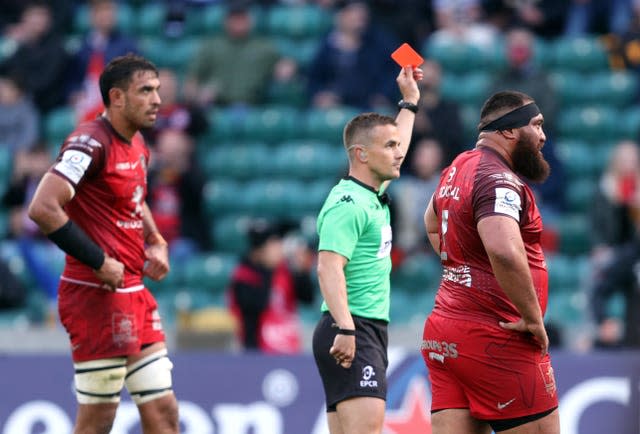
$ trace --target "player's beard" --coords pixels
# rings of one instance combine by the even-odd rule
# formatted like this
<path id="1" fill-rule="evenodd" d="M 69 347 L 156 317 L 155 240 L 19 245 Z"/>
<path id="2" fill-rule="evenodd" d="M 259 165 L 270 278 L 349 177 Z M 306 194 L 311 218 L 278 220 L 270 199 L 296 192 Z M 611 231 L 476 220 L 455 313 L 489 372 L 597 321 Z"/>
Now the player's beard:
<path id="1" fill-rule="evenodd" d="M 550 173 L 550 168 L 549 164 L 544 158 L 542 154 L 538 149 L 536 141 L 532 135 L 528 133 L 522 132 L 520 139 L 519 139 L 511 156 L 515 172 L 532 181 L 538 183 L 545 181 L 548 177 Z"/>

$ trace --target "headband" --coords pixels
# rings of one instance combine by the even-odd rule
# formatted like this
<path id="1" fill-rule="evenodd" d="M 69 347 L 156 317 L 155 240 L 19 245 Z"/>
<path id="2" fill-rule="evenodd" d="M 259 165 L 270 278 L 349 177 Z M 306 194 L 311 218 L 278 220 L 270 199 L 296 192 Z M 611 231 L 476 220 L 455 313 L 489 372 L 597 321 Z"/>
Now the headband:
<path id="1" fill-rule="evenodd" d="M 534 117 L 541 113 L 538 107 L 534 102 L 531 102 L 507 113 L 500 117 L 492 121 L 483 127 L 478 129 L 481 131 L 499 131 L 508 129 L 519 128 L 527 125 L 533 117 Z"/>

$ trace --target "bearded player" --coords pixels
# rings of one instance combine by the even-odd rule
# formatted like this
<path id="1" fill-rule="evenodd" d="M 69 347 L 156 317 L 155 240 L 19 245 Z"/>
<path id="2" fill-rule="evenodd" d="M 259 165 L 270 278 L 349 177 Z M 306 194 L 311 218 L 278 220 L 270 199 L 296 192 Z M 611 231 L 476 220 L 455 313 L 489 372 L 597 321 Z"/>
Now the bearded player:
<path id="1" fill-rule="evenodd" d="M 540 153 L 546 139 L 543 129 L 543 116 L 532 98 L 519 92 L 506 91 L 494 94 L 483 105 L 476 148 L 460 154 L 444 172 L 425 213 L 425 224 L 432 247 L 440 256 L 443 267 L 443 275 L 433 311 L 425 323 L 421 351 L 429 372 L 432 389 L 432 429 L 434 434 L 488 434 L 492 432 L 515 434 L 536 433 L 559 434 L 558 402 L 554 377 L 548 352 L 549 341 L 543 321 L 548 295 L 548 275 L 540 241 L 543 226 L 533 193 L 524 181 L 543 182 L 549 174 L 549 166 Z"/>
<path id="2" fill-rule="evenodd" d="M 160 105 L 158 72 L 153 64 L 140 56 L 128 55 L 113 59 L 100 76 L 100 90 L 106 111 L 96 119 L 82 124 L 66 138 L 56 161 L 40 183 L 29 208 L 29 215 L 49 238 L 66 253 L 66 262 L 59 286 L 58 308 L 61 321 L 69 335 L 75 371 L 75 388 L 79 404 L 74 433 L 109 433 L 115 417 L 121 390 L 125 386 L 139 409 L 143 433 L 178 433 L 178 407 L 172 388 L 171 363 L 168 358 L 162 326 L 155 299 L 143 283 L 144 275 L 156 281 L 164 278 L 169 270 L 167 243 L 158 231 L 146 202 L 149 152 L 138 129 L 153 126 Z"/>

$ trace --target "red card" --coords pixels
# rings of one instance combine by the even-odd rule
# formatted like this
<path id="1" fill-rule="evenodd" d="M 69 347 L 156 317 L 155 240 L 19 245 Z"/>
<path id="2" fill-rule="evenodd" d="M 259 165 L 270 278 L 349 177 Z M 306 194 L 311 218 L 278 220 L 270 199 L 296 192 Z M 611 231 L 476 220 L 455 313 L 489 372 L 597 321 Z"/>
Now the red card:
<path id="1" fill-rule="evenodd" d="M 418 67 L 425 61 L 408 43 L 404 43 L 397 49 L 391 54 L 392 59 L 396 61 L 401 67 L 411 66 Z"/>

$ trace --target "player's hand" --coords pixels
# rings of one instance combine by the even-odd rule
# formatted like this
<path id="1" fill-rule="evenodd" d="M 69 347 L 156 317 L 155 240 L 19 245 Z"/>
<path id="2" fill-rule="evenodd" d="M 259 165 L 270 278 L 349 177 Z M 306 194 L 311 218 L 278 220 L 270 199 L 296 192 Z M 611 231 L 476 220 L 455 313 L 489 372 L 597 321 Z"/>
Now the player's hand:
<path id="1" fill-rule="evenodd" d="M 423 71 L 419 68 L 414 68 L 410 66 L 402 68 L 396 79 L 403 100 L 409 102 L 416 104 L 419 102 L 420 97 L 420 93 L 417 82 L 423 79 Z"/>
<path id="2" fill-rule="evenodd" d="M 549 339 L 545 328 L 543 322 L 527 323 L 521 317 L 520 321 L 507 323 L 501 321 L 499 324 L 504 329 L 527 333 L 531 333 L 540 345 L 541 349 L 541 355 L 543 356 L 548 353 Z"/>
<path id="3" fill-rule="evenodd" d="M 106 255 L 104 262 L 100 269 L 94 271 L 95 275 L 103 282 L 103 288 L 110 291 L 114 292 L 118 287 L 122 287 L 124 283 L 124 264 L 113 258 Z"/>
<path id="4" fill-rule="evenodd" d="M 344 335 L 342 334 L 337 334 L 334 340 L 333 346 L 329 350 L 330 355 L 334 357 L 336 361 L 336 363 L 347 369 L 350 368 L 354 358 L 356 349 L 355 340 L 355 336 Z"/>
<path id="5" fill-rule="evenodd" d="M 151 244 L 146 248 L 145 253 L 147 261 L 146 261 L 144 269 L 144 275 L 156 281 L 163 279 L 170 270 L 169 261 L 168 244 L 164 243 Z"/>

